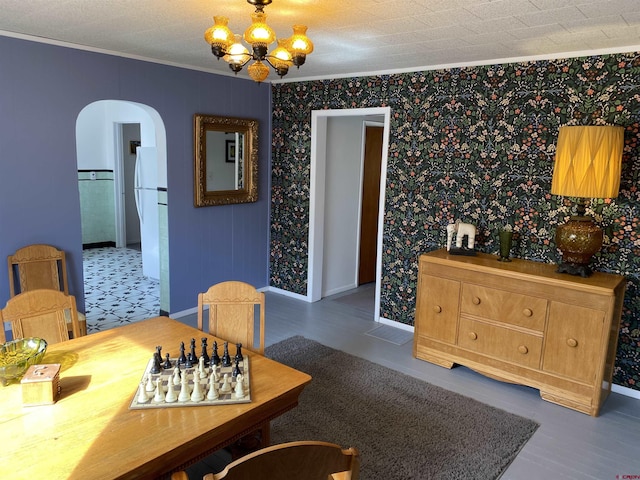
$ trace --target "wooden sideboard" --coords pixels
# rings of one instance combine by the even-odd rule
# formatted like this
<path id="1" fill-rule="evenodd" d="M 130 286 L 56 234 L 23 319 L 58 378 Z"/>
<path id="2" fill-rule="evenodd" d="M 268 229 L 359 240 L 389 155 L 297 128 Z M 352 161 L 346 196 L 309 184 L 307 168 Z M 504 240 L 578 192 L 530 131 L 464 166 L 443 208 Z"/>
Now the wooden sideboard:
<path id="1" fill-rule="evenodd" d="M 624 277 L 596 272 L 588 278 L 556 273 L 556 265 L 517 259 L 501 263 L 495 255 L 482 254 L 467 256 L 449 255 L 445 249 L 420 255 L 413 353 L 416 357 L 450 369 L 457 363 L 501 381 L 525 385 L 538 389 L 543 399 L 596 417 L 610 391 L 623 301 L 626 283 Z"/>

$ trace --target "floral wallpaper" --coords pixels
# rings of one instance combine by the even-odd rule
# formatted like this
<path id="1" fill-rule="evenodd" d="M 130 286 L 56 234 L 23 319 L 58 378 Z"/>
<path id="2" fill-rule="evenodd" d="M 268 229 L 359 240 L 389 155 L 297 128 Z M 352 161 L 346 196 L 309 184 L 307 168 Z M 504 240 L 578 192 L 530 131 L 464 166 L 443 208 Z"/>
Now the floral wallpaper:
<path id="1" fill-rule="evenodd" d="M 565 59 L 537 61 L 273 85 L 272 185 L 270 285 L 295 293 L 306 294 L 309 208 L 311 110 L 390 106 L 391 116 L 383 239 L 381 316 L 403 323 L 413 325 L 417 280 L 417 258 L 421 253 L 445 246 L 445 225 L 458 218 L 478 226 L 477 250 L 497 253 L 497 229 L 510 224 L 514 231 L 513 256 L 544 262 L 557 262 L 560 258 L 554 242 L 555 227 L 571 214 L 571 201 L 549 194 L 557 134 L 560 125 L 613 124 L 626 127 L 620 197 L 610 200 L 593 200 L 588 211 L 605 230 L 604 246 L 594 259 L 593 269 L 624 275 L 628 280 L 614 378 L 616 384 L 640 390 L 640 194 L 637 187 L 640 168 L 640 52 Z"/>

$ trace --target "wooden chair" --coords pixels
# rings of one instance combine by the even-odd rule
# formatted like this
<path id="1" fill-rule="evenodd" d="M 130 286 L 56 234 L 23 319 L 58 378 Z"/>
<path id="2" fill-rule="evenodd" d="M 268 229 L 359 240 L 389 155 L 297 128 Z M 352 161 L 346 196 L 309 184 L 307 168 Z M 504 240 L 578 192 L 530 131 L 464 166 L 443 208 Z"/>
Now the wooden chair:
<path id="1" fill-rule="evenodd" d="M 238 281 L 226 281 L 210 287 L 207 292 L 198 294 L 198 328 L 203 331 L 204 306 L 208 306 L 208 333 L 233 343 L 242 343 L 243 347 L 260 354 L 264 354 L 265 304 L 265 296 L 263 292 L 259 292 L 250 284 Z M 255 309 L 259 305 L 259 346 L 254 346 L 254 335 Z"/>
<path id="2" fill-rule="evenodd" d="M 19 249 L 12 255 L 8 255 L 8 263 L 10 298 L 18 294 L 37 289 L 51 289 L 61 291 L 68 295 L 68 288 L 65 252 L 49 245 L 41 244 L 32 244 Z M 86 335 L 87 330 L 85 316 L 78 312 L 81 334 Z M 70 324 L 70 318 L 67 318 L 66 322 Z"/>
<path id="3" fill-rule="evenodd" d="M 343 449 L 339 446 L 331 443 L 315 441 L 298 441 L 267 447 L 247 455 L 231 463 L 221 473 L 204 475 L 203 480 L 291 480 L 295 479 L 314 480 L 326 480 L 334 478 L 339 478 L 345 480 L 359 480 L 359 454 L 356 448 Z M 185 472 L 177 472 L 172 475 L 171 480 L 189 480 Z"/>
<path id="4" fill-rule="evenodd" d="M 81 335 L 76 306 L 75 298 L 60 291 L 49 289 L 37 289 L 18 294 L 8 300 L 4 309 L 0 310 L 0 322 L 2 326 L 0 336 L 4 338 L 4 322 L 10 322 L 14 339 L 33 337 L 43 338 L 50 344 L 57 343 L 69 339 L 69 331 L 66 318 L 70 318 L 72 332 L 75 339 Z M 2 338 L 3 342 L 7 340 Z"/>

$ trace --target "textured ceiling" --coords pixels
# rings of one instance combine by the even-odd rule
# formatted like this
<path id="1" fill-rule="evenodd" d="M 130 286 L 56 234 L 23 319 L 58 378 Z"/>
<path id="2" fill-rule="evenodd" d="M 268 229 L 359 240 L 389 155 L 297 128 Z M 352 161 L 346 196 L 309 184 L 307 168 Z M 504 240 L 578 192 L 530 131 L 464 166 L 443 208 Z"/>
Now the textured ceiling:
<path id="1" fill-rule="evenodd" d="M 554 58 L 596 51 L 602 53 L 640 50 L 640 0 L 280 0 L 275 0 L 264 9 L 270 25 L 280 37 L 289 37 L 292 24 L 305 24 L 316 49 L 298 71 L 293 67 L 284 80 L 290 81 L 402 70 L 421 70 L 446 65 L 465 65 L 526 58 Z M 0 34 L 23 38 L 38 37 L 43 40 L 219 73 L 232 74 L 224 61 L 216 59 L 203 39 L 203 33 L 212 23 L 213 14 L 230 17 L 229 27 L 236 33 L 242 33 L 249 24 L 253 7 L 242 0 L 0 0 Z M 278 80 L 273 71 L 268 80 Z"/>

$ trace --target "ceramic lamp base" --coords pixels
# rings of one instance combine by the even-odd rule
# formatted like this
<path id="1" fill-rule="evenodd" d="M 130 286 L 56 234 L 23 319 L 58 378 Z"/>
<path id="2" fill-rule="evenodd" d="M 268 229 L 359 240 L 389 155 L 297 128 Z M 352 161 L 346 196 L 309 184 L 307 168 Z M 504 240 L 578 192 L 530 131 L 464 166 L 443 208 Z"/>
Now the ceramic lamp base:
<path id="1" fill-rule="evenodd" d="M 603 237 L 602 229 L 595 224 L 590 216 L 572 216 L 568 222 L 562 225 L 558 226 L 555 237 L 557 246 L 562 253 L 562 261 L 557 271 L 560 273 L 567 273 L 584 277 L 591 275 L 592 271 L 588 266 L 593 255 L 599 251 L 602 245 Z"/>

